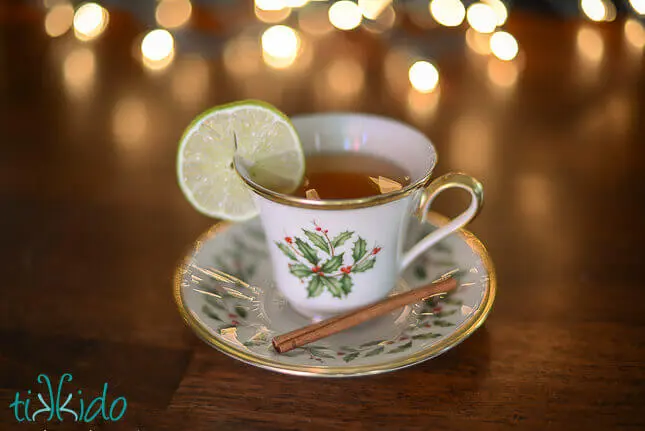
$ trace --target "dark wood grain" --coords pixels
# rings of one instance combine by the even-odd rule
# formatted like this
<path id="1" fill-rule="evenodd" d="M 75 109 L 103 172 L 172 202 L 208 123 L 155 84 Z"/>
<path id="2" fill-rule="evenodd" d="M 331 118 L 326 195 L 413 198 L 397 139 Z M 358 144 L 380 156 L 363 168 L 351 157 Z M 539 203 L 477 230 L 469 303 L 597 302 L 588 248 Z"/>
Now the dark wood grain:
<path id="1" fill-rule="evenodd" d="M 513 13 L 508 26 L 522 46 L 517 83 L 504 89 L 489 79 L 489 59 L 464 49 L 462 31 L 424 33 L 405 18 L 409 38 L 382 38 L 363 31 L 334 34 L 315 43 L 316 54 L 308 73 L 264 72 L 242 81 L 226 70 L 219 45 L 214 44 L 205 63 L 208 85 L 183 102 L 171 88 L 183 69 L 191 81 L 191 55 L 182 43 L 173 66 L 161 74 L 149 75 L 132 56 L 132 44 L 145 28 L 126 12 L 113 12 L 107 32 L 99 39 L 84 45 L 69 34 L 52 40 L 44 34 L 42 11 L 17 1 L 0 5 L 0 272 L 2 276 L 0 309 L 0 429 L 45 429 L 43 424 L 17 424 L 8 406 L 16 392 L 33 388 L 39 372 L 57 376 L 71 371 L 78 386 L 95 393 L 105 381 L 131 402 L 125 420 L 115 424 L 94 424 L 92 429 L 193 430 L 358 430 L 643 429 L 645 425 L 645 285 L 643 281 L 645 204 L 642 185 L 645 166 L 645 80 L 643 52 L 626 44 L 621 21 L 600 25 Z M 248 97 L 268 100 L 290 114 L 341 109 L 387 114 L 414 124 L 431 137 L 441 154 L 437 174 L 459 169 L 479 177 L 486 187 L 486 207 L 471 227 L 491 251 L 499 275 L 499 294 L 487 324 L 462 345 L 433 360 L 399 372 L 367 378 L 320 380 L 281 375 L 242 364 L 205 346 L 183 325 L 171 297 L 172 272 L 194 239 L 213 223 L 190 208 L 176 185 L 174 166 L 177 140 L 193 116 L 208 106 Z M 390 48 L 404 45 L 431 49 L 442 39 L 450 49 L 436 49 L 442 87 L 436 111 L 428 107 L 432 99 L 408 94 L 408 81 L 388 80 L 382 64 Z M 340 97 L 324 89 L 324 65 L 348 56 L 357 60 L 364 75 L 364 87 L 353 96 Z M 62 70 L 70 52 L 85 48 L 93 52 L 97 66 L 85 93 L 74 93 Z M 197 7 L 196 33 L 222 39 L 235 33 L 232 23 L 249 22 L 248 12 L 226 14 Z M 575 40 L 583 27 L 593 28 L 605 47 L 599 64 L 585 60 Z M 464 202 L 457 194 L 439 197 L 436 208 L 447 215 L 456 212 Z M 46 429 L 86 429 L 90 426 L 51 423 Z"/>

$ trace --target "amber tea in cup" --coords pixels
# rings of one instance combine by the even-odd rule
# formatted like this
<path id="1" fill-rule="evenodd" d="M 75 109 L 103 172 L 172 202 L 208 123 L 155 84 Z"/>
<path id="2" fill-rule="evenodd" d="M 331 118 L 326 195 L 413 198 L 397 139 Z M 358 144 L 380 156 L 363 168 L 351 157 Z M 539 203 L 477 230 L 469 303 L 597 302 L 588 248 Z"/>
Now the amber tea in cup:
<path id="1" fill-rule="evenodd" d="M 361 153 L 346 152 L 342 153 L 320 153 L 306 156 L 306 171 L 302 184 L 293 194 L 294 196 L 311 199 L 331 200 L 336 199 L 351 199 L 368 197 L 398 190 L 410 184 L 410 176 L 407 171 L 392 161 L 372 155 Z"/>

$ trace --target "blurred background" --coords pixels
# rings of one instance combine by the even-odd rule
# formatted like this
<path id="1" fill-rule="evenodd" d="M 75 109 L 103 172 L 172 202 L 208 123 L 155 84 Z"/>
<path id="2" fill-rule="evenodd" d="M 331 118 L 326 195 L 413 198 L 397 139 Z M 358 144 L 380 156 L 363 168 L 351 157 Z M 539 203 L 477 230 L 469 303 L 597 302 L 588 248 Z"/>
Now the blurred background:
<path id="1" fill-rule="evenodd" d="M 3 275 L 0 326 L 3 349 L 0 381 L 9 395 L 29 387 L 38 371 L 74 369 L 75 378 L 100 384 L 110 376 L 128 386 L 128 400 L 157 408 L 166 407 L 183 373 L 184 351 L 201 345 L 182 323 L 170 294 L 173 270 L 192 242 L 215 221 L 198 214 L 185 200 L 176 184 L 175 161 L 178 140 L 191 119 L 210 106 L 246 98 L 264 99 L 290 115 L 324 111 L 361 111 L 394 117 L 414 125 L 430 137 L 440 154 L 435 176 L 458 169 L 479 178 L 485 186 L 486 206 L 470 228 L 488 247 L 498 270 L 500 293 L 479 344 L 464 343 L 465 368 L 480 355 L 481 340 L 489 340 L 492 381 L 499 382 L 472 402 L 483 409 L 516 409 L 509 399 L 554 405 L 565 422 L 570 417 L 560 395 L 546 401 L 535 370 L 580 370 L 580 378 L 553 373 L 553 382 L 566 386 L 572 403 L 602 413 L 606 421 L 624 419 L 614 411 L 638 413 L 636 369 L 615 365 L 626 356 L 638 360 L 633 343 L 643 316 L 639 300 L 643 249 L 637 223 L 644 217 L 640 186 L 645 168 L 645 74 L 643 69 L 645 0 L 338 0 L 109 0 L 84 3 L 61 0 L 0 0 L 0 215 L 0 269 Z M 442 194 L 434 207 L 443 214 L 454 214 L 464 203 L 457 192 Z M 203 346 L 203 359 L 235 373 L 234 363 Z M 615 404 L 605 403 L 589 389 L 596 380 Z M 623 326 L 587 326 L 600 319 Z M 221 394 L 227 395 L 231 378 L 222 380 Z M 540 410 L 532 416 L 547 421 L 552 417 Z M 528 357 L 524 374 L 517 359 Z M 519 392 L 504 392 L 513 381 Z M 633 395 L 615 395 L 625 386 Z M 198 361 L 196 374 L 209 367 Z"/>

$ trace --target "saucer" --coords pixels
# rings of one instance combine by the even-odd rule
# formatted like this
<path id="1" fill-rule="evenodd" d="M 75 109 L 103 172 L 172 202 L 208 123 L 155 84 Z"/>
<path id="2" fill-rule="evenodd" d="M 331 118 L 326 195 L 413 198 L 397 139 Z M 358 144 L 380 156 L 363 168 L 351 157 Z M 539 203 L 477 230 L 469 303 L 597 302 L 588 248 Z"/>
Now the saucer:
<path id="1" fill-rule="evenodd" d="M 387 372 L 410 366 L 442 354 L 467 338 L 484 322 L 493 304 L 496 286 L 495 274 L 492 262 L 482 243 L 472 233 L 462 230 L 449 236 L 412 263 L 399 278 L 392 295 L 426 284 L 450 273 L 459 280 L 459 287 L 449 294 L 406 307 L 343 332 L 283 354 L 276 353 L 270 341 L 275 336 L 313 323 L 291 308 L 274 283 L 268 251 L 260 222 L 257 218 L 247 222 L 234 224 L 224 223 L 217 224 L 199 238 L 185 260 L 175 271 L 174 296 L 183 319 L 202 340 L 229 356 L 254 366 L 294 375 L 329 377 L 357 376 Z M 448 220 L 433 212 L 423 226 L 416 217 L 411 218 L 406 238 L 408 246 Z M 216 269 L 246 282 L 239 285 L 221 282 L 206 276 L 196 267 Z M 198 292 L 194 288 L 219 292 L 214 296 Z"/>

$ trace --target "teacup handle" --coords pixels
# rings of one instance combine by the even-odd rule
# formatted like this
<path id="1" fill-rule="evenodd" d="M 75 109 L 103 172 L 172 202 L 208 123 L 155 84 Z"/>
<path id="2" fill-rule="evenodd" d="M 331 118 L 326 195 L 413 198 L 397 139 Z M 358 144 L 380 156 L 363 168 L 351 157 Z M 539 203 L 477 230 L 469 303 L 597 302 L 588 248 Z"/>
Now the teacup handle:
<path id="1" fill-rule="evenodd" d="M 426 220 L 428 211 L 435 197 L 443 191 L 449 188 L 460 188 L 468 191 L 471 195 L 471 202 L 468 208 L 462 213 L 443 226 L 430 233 L 422 239 L 403 255 L 401 262 L 401 270 L 405 269 L 411 262 L 428 249 L 441 240 L 453 232 L 463 227 L 471 221 L 479 212 L 483 204 L 483 188 L 481 183 L 472 177 L 462 173 L 448 173 L 436 179 L 426 187 L 422 198 L 419 205 L 419 209 L 422 215 L 421 218 L 423 224 Z"/>

